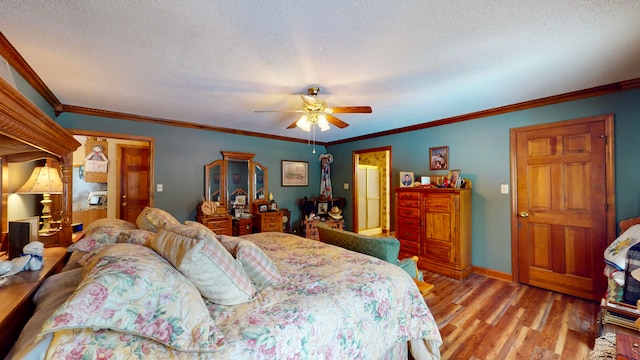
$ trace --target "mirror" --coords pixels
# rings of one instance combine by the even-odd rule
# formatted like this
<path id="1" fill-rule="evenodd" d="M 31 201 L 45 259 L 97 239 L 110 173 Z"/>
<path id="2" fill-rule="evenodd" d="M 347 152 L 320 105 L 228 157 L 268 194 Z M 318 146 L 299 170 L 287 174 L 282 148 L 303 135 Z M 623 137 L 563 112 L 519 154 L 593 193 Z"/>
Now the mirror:
<path id="1" fill-rule="evenodd" d="M 254 154 L 250 153 L 232 152 L 220 151 L 224 158 L 221 160 L 216 160 L 205 166 L 205 199 L 220 202 L 221 208 L 225 208 L 229 211 L 244 204 L 245 211 L 250 211 L 253 200 L 263 200 L 267 198 L 268 194 L 268 169 L 259 163 L 253 161 Z"/>
<path id="2" fill-rule="evenodd" d="M 222 200 L 221 196 L 224 192 L 224 175 L 225 173 L 223 168 L 224 166 L 224 160 L 217 160 L 205 166 L 205 199 L 208 200 L 220 202 L 222 204 L 226 203 Z"/>
<path id="3" fill-rule="evenodd" d="M 261 165 L 261 164 L 254 162 L 254 188 L 255 190 L 253 199 L 258 200 L 265 200 L 267 197 L 267 187 L 268 181 L 266 168 Z"/>

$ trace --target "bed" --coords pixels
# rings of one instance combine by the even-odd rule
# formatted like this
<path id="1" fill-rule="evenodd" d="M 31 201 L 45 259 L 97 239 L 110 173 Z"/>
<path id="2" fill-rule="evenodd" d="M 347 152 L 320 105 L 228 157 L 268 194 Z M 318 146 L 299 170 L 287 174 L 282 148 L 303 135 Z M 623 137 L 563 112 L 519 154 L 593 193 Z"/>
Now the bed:
<path id="1" fill-rule="evenodd" d="M 100 220 L 87 227 L 84 238 L 70 247 L 71 257 L 62 272 L 47 279 L 35 295 L 36 312 L 25 327 L 9 358 L 21 359 L 96 358 L 125 359 L 161 358 L 187 359 L 407 359 L 409 351 L 415 359 L 439 359 L 442 340 L 435 321 L 413 280 L 399 267 L 372 257 L 290 234 L 268 232 L 235 237 L 219 236 L 194 221 L 181 224 L 160 209 L 145 209 L 135 224 L 119 220 Z"/>

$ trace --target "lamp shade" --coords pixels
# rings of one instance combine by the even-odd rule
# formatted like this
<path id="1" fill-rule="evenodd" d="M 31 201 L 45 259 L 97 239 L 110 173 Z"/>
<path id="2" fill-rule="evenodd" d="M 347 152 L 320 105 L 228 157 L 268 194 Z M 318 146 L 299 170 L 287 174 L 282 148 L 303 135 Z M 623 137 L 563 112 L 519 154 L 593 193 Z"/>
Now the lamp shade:
<path id="1" fill-rule="evenodd" d="M 49 167 L 46 165 L 42 167 L 36 167 L 27 181 L 21 188 L 17 190 L 17 194 L 61 194 L 63 189 L 63 185 L 57 169 Z"/>

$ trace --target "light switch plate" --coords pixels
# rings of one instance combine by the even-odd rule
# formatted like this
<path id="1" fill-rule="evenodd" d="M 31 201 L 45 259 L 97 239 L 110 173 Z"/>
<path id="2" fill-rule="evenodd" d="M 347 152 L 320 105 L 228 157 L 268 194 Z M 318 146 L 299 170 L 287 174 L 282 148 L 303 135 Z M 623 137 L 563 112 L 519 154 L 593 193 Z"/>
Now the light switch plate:
<path id="1" fill-rule="evenodd" d="M 501 184 L 501 189 L 500 187 L 501 194 L 508 194 L 509 192 L 509 185 L 507 184 Z"/>
<path id="2" fill-rule="evenodd" d="M 349 188 L 349 183 L 344 183 L 344 187 L 343 185 L 344 190 L 348 190 Z"/>
<path id="3" fill-rule="evenodd" d="M 163 184 L 157 184 L 157 192 L 162 192 L 163 190 Z"/>

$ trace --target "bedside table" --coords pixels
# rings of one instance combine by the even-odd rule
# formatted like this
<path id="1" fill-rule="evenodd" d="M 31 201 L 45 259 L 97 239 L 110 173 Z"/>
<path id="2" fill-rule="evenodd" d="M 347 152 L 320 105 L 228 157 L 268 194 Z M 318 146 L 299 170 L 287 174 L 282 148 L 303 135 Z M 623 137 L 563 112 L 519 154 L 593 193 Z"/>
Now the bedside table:
<path id="1" fill-rule="evenodd" d="M 44 260 L 43 267 L 37 271 L 33 271 L 27 270 L 7 277 L 7 282 L 2 286 L 0 286 L 0 312 L 0 344 L 14 344 L 16 341 L 22 329 L 34 311 L 34 305 L 31 300 L 35 292 L 43 281 L 48 277 L 60 271 L 63 267 L 67 259 L 67 249 L 63 247 L 52 247 L 50 248 L 45 248 L 43 256 Z M 0 358 L 4 358 L 9 351 L 11 347 L 0 346 Z"/>

